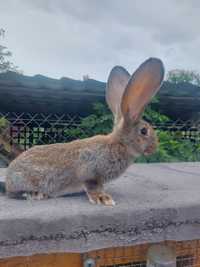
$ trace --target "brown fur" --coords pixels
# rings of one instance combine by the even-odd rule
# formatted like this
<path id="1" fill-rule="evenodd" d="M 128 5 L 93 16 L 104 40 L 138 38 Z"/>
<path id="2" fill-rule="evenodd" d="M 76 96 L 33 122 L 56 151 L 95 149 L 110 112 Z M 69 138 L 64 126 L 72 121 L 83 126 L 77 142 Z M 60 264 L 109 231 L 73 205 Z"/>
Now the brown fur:
<path id="1" fill-rule="evenodd" d="M 68 193 L 80 191 L 84 189 L 87 181 L 94 180 L 98 177 L 100 186 L 105 183 L 121 175 L 130 164 L 134 157 L 144 153 L 141 149 L 143 140 L 141 136 L 135 136 L 139 127 L 147 126 L 146 122 L 140 122 L 131 129 L 123 126 L 109 135 L 105 136 L 101 135 L 82 140 L 78 140 L 68 143 L 36 146 L 23 153 L 14 160 L 10 165 L 7 172 L 6 185 L 6 190 L 11 193 L 20 192 L 35 192 L 42 193 L 51 197 L 56 197 Z M 145 139 L 150 146 L 154 145 L 155 140 L 151 133 L 151 137 L 148 143 Z M 147 146 L 142 147 L 144 151 Z M 148 126 L 151 132 L 151 127 Z"/>
<path id="2" fill-rule="evenodd" d="M 124 113 L 120 120 L 118 116 L 121 112 L 116 109 L 117 120 L 115 117 L 116 124 L 112 133 L 108 135 L 99 135 L 94 137 L 81 140 L 77 140 L 69 143 L 36 146 L 18 156 L 9 166 L 6 178 L 6 188 L 8 195 L 14 195 L 20 192 L 26 192 L 31 194 L 36 199 L 61 196 L 67 193 L 73 193 L 85 190 L 91 203 L 102 203 L 106 205 L 114 205 L 112 197 L 104 192 L 103 188 L 103 184 L 121 175 L 131 163 L 133 159 L 143 154 L 147 155 L 151 154 L 156 150 L 157 144 L 157 137 L 152 127 L 145 121 L 133 118 L 131 113 L 129 113 L 129 108 L 126 108 L 127 113 Z M 127 74 L 124 70 L 122 72 L 119 67 L 112 72 L 112 77 L 115 78 L 115 73 L 121 73 L 120 79 Z M 120 95 L 122 100 L 114 98 L 114 102 L 111 105 L 115 111 L 115 106 L 120 107 L 119 103 L 125 99 Z M 132 91 L 138 93 L 134 87 L 134 81 L 129 84 L 133 89 L 129 87 L 125 89 L 131 92 L 131 97 L 133 97 Z M 143 101 L 141 104 L 137 103 L 137 114 L 139 114 L 144 110 Z M 148 68 L 158 63 L 157 60 L 152 59 L 147 61 Z M 113 87 L 109 88 L 109 101 L 112 101 L 112 97 Z M 126 100 L 129 106 L 131 105 L 126 93 Z M 147 72 L 145 63 L 141 66 Z M 146 81 L 144 90 L 148 91 Z M 141 77 L 142 70 L 135 73 L 139 73 Z M 111 86 L 117 84 L 110 82 Z M 140 92 L 144 93 L 141 88 L 140 86 Z M 149 75 L 153 80 L 155 78 Z M 137 85 L 140 79 L 137 79 Z"/>

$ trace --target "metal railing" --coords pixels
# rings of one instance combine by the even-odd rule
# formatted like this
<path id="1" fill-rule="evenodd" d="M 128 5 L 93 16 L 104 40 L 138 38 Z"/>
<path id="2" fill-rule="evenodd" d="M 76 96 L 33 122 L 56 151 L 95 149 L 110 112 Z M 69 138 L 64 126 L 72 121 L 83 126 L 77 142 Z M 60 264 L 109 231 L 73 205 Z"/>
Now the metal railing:
<path id="1" fill-rule="evenodd" d="M 81 137 L 77 133 L 84 133 L 86 137 L 92 135 L 86 128 L 82 128 L 81 121 L 81 117 L 72 117 L 66 114 L 61 115 L 53 114 L 49 114 L 47 115 L 39 113 L 38 114 L 22 113 L 18 114 L 9 112 L 11 113 L 0 113 L 0 136 L 6 136 L 7 142 L 11 145 L 18 145 L 22 150 L 26 150 L 34 145 L 55 143 L 64 142 L 68 142 L 76 139 Z M 161 123 L 153 125 L 156 129 L 169 132 L 176 136 L 177 139 L 185 140 L 189 140 L 193 142 L 200 142 L 200 121 L 182 121 L 178 120 L 174 122 Z"/>

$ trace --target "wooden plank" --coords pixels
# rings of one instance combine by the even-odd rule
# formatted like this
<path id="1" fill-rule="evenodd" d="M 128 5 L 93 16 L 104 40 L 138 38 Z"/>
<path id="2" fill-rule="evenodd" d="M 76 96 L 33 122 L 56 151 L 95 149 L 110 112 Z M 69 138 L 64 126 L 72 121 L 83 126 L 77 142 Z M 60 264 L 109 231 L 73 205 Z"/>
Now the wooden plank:
<path id="1" fill-rule="evenodd" d="M 86 257 L 90 258 L 90 257 L 96 260 L 96 267 L 107 266 L 111 266 L 121 264 L 127 264 L 131 262 L 143 262 L 146 260 L 146 256 L 148 247 L 148 245 L 138 245 L 136 246 L 122 247 L 110 248 L 99 250 L 94 251 L 87 253 Z"/>
<path id="2" fill-rule="evenodd" d="M 96 260 L 96 267 L 102 267 L 113 266 L 121 264 L 129 264 L 127 263 L 138 264 L 135 266 L 141 267 L 144 262 L 146 261 L 148 248 L 151 244 L 144 244 L 140 245 L 125 247 L 120 247 L 103 249 L 90 252 L 84 255 L 84 257 L 90 257 Z M 171 241 L 166 241 L 161 243 L 167 246 L 174 247 L 177 257 L 180 257 L 179 261 L 180 263 L 176 266 L 188 267 L 189 263 L 191 267 L 193 266 L 198 267 L 200 266 L 200 240 L 192 240 L 194 241 L 179 242 Z"/>
<path id="3" fill-rule="evenodd" d="M 67 254 L 65 253 L 61 253 L 55 254 L 57 253 L 52 254 L 34 255 L 35 256 L 23 257 L 17 257 L 5 259 L 1 259 L 0 262 L 0 267 L 82 267 L 82 263 L 81 256 L 80 254 L 72 253 Z"/>
<path id="4" fill-rule="evenodd" d="M 87 253 L 82 254 L 74 253 L 57 253 L 36 255 L 27 257 L 16 257 L 5 259 L 0 259 L 0 267 L 83 267 L 82 259 L 93 258 L 96 262 L 96 267 L 102 267 L 113 266 L 121 264 L 135 263 L 139 267 L 143 267 L 142 263 L 143 264 L 146 260 L 147 253 L 148 249 L 151 244 L 143 244 L 145 245 L 140 245 L 125 247 L 107 248 L 99 250 L 95 250 Z M 168 241 L 162 243 L 164 244 L 172 246 L 176 249 L 176 255 L 180 257 L 180 262 L 177 266 L 187 267 L 188 265 L 198 267 L 200 266 L 200 240 L 195 240 L 193 241 L 180 242 Z"/>

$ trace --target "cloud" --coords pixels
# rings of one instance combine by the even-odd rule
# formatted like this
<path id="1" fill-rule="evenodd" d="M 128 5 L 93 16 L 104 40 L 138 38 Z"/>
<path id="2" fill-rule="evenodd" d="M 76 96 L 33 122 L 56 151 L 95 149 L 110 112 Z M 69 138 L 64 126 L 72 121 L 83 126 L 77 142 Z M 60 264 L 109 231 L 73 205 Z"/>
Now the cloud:
<path id="1" fill-rule="evenodd" d="M 198 58 L 200 42 L 198 25 L 200 24 L 200 19 L 199 15 L 200 7 L 199 1 L 193 0 L 170 0 L 166 1 L 154 0 L 100 0 L 76 0 L 72 1 L 62 0 L 55 1 L 51 0 L 9 0 L 0 2 L 0 25 L 6 29 L 7 33 L 5 43 L 13 53 L 15 63 L 28 74 L 42 73 L 54 77 L 69 76 L 67 77 L 81 78 L 85 73 L 96 79 L 106 80 L 109 70 L 116 64 L 126 66 L 131 73 L 146 57 L 155 56 L 162 58 L 167 69 L 177 68 L 200 69 Z"/>

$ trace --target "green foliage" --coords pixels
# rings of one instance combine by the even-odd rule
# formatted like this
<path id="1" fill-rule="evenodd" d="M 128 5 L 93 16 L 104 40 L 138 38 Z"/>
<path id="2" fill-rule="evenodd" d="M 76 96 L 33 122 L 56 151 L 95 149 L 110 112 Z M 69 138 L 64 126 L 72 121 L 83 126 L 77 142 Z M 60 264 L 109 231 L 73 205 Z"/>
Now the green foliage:
<path id="1" fill-rule="evenodd" d="M 0 44 L 0 73 L 4 72 L 9 71 L 19 72 L 18 67 L 16 67 L 13 63 L 9 61 L 9 59 L 12 55 L 12 53 L 6 49 L 8 48 Z M 5 32 L 5 30 L 1 28 L 0 29 L 0 37 L 4 38 Z"/>
<path id="2" fill-rule="evenodd" d="M 200 86 L 200 74 L 195 71 L 184 70 L 180 69 L 175 69 L 177 70 L 172 70 L 168 72 L 167 77 L 167 81 L 174 83 L 187 82 Z"/>
<path id="3" fill-rule="evenodd" d="M 93 136 L 99 134 L 106 134 L 110 132 L 111 132 L 112 127 L 113 123 L 113 119 L 112 115 L 105 106 L 101 103 L 95 103 L 93 109 L 94 111 L 95 112 L 87 117 L 81 119 L 80 123 L 77 127 L 73 127 L 68 129 L 65 131 L 65 136 L 73 138 L 71 139 L 78 138 L 84 138 Z"/>
<path id="4" fill-rule="evenodd" d="M 156 153 L 148 157 L 143 156 L 137 159 L 137 162 L 170 162 L 189 161 L 200 161 L 200 143 L 195 143 L 189 140 L 183 140 L 176 134 L 165 131 L 159 131 L 158 129 L 157 133 L 159 138 L 159 145 L 158 149 Z"/>
<path id="5" fill-rule="evenodd" d="M 1 117 L 0 120 L 0 132 L 3 128 L 4 130 L 7 126 L 8 128 L 8 120 L 7 120 L 3 117 Z"/>
<path id="6" fill-rule="evenodd" d="M 143 156 L 137 159 L 137 162 L 166 162 L 189 161 L 200 161 L 200 144 L 192 142 L 188 140 L 181 140 L 181 132 L 175 134 L 167 131 L 156 130 L 159 138 L 159 146 L 157 152 L 153 155 L 146 157 Z M 113 119 L 112 115 L 108 109 L 101 103 L 94 104 L 94 113 L 85 118 L 81 119 L 80 124 L 76 127 L 74 127 L 65 131 L 66 136 L 71 138 L 71 140 L 80 138 L 84 138 L 92 136 L 99 134 L 105 134 L 111 132 L 113 123 Z M 159 113 L 152 109 L 150 105 L 146 110 L 143 117 L 153 124 L 161 124 L 169 121 L 169 118 Z M 158 99 L 154 99 L 154 101 L 158 101 Z"/>
<path id="7" fill-rule="evenodd" d="M 152 108 L 150 104 L 146 109 L 144 115 L 144 119 L 151 123 L 156 124 L 160 124 L 168 122 L 170 119 L 166 116 L 161 114 L 153 109 Z M 156 101 L 158 101 L 157 99 Z"/>

